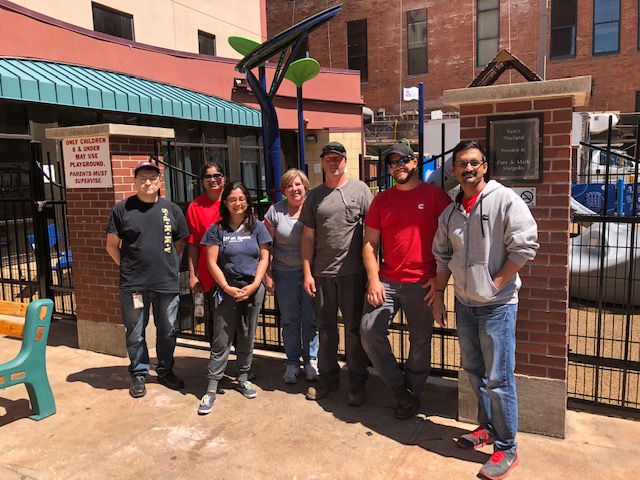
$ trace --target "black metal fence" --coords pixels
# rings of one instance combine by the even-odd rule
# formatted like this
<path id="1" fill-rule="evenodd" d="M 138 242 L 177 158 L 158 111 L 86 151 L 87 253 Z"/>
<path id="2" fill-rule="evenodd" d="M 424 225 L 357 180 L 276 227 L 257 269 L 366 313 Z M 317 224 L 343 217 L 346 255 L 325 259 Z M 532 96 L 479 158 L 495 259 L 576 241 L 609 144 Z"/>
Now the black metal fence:
<path id="1" fill-rule="evenodd" d="M 66 198 L 62 168 L 55 159 L 42 159 L 41 146 L 38 142 L 20 142 L 24 145 L 12 145 L 11 149 L 21 152 L 16 158 L 18 162 L 0 165 L 0 222 L 3 228 L 0 234 L 0 266 L 2 273 L 0 280 L 1 298 L 5 300 L 28 302 L 38 298 L 50 298 L 54 300 L 54 317 L 75 318 L 75 304 L 73 292 L 72 259 L 68 241 L 68 231 L 66 219 Z"/>
<path id="2" fill-rule="evenodd" d="M 454 322 L 454 315 L 452 310 L 449 315 L 451 326 L 444 329 L 435 327 L 432 339 L 432 374 L 441 376 L 457 377 L 459 366 L 459 354 Z M 280 313 L 276 296 L 267 294 L 259 318 L 255 342 L 256 348 L 279 351 L 284 351 L 280 325 Z M 168 185 L 180 185 L 180 190 L 173 191 L 169 187 L 168 196 L 186 211 L 189 202 L 185 196 L 185 192 L 190 192 L 190 201 L 201 193 L 201 185 L 197 173 L 202 165 L 193 165 L 193 168 L 185 169 L 183 165 L 176 165 L 169 162 L 165 164 L 165 175 Z M 178 326 L 181 336 L 203 340 L 207 340 L 206 320 L 194 318 L 192 296 L 189 290 L 186 256 L 181 267 L 181 299 Z M 403 363 L 407 356 L 409 345 L 409 334 L 404 313 L 400 310 L 389 328 L 390 338 L 394 353 L 399 362 Z M 382 165 L 370 169 L 370 175 L 365 175 L 365 182 L 372 186 L 372 190 L 377 191 L 385 189 L 389 184 L 389 176 Z M 263 200 L 254 203 L 257 217 L 262 220 L 271 203 Z M 341 323 L 339 354 L 344 358 L 344 328 Z M 251 190 L 254 198 L 267 199 L 266 192 L 262 190 Z"/>
<path id="3" fill-rule="evenodd" d="M 637 152 L 634 157 L 611 148 L 610 134 L 607 146 L 583 145 L 583 154 L 576 159 L 574 195 L 580 202 L 574 206 L 573 227 L 571 243 L 568 393 L 570 407 L 640 418 L 640 207 Z"/>

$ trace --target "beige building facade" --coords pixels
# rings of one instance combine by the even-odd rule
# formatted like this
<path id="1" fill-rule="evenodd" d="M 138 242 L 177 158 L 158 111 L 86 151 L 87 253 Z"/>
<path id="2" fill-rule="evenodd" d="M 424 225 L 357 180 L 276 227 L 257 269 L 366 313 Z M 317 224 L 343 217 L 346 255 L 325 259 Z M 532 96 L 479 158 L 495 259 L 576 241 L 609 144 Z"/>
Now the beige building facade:
<path id="1" fill-rule="evenodd" d="M 89 0 L 15 0 L 13 3 L 82 28 L 99 31 L 94 24 L 94 10 L 112 13 L 111 18 L 123 18 L 125 22 L 131 18 L 133 41 L 163 48 L 198 54 L 202 53 L 199 48 L 199 37 L 206 39 L 214 39 L 216 57 L 241 58 L 228 44 L 227 38 L 232 35 L 240 35 L 262 42 L 266 39 L 266 0 L 243 0 L 239 2 L 231 2 L 224 0 L 100 0 L 96 2 Z"/>

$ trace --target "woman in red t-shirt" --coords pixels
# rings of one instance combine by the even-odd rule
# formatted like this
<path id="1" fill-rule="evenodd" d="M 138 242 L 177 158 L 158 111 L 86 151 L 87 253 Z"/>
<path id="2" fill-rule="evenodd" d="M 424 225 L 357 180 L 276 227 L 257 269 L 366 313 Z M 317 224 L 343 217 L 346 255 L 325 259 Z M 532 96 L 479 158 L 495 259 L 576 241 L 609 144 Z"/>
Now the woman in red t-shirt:
<path id="1" fill-rule="evenodd" d="M 188 244 L 188 255 L 189 283 L 191 290 L 195 293 L 205 293 L 205 318 L 209 319 L 209 298 L 215 284 L 214 280 L 208 268 L 206 258 L 206 250 L 204 246 L 200 245 L 200 241 L 209 227 L 220 219 L 220 199 L 225 183 L 225 178 L 222 167 L 219 163 L 210 162 L 203 166 L 200 177 L 205 193 L 197 197 L 189 206 L 187 210 L 186 219 L 191 234 L 186 240 Z M 205 325 L 207 335 L 209 335 L 209 321 Z"/>

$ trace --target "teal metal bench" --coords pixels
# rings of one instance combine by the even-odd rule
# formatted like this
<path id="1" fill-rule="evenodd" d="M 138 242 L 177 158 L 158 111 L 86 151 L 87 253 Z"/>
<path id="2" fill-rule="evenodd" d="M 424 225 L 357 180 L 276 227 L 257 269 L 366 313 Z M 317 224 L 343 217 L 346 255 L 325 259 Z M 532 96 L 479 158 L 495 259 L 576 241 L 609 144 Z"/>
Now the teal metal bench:
<path id="1" fill-rule="evenodd" d="M 0 389 L 20 384 L 25 384 L 30 399 L 32 410 L 31 420 L 40 420 L 56 413 L 55 403 L 49 382 L 46 369 L 46 348 L 53 309 L 53 301 L 49 299 L 40 299 L 27 304 L 15 302 L 0 301 L 0 314 L 16 317 L 24 317 L 24 323 L 0 318 L 0 335 L 22 338 L 22 343 L 20 351 L 16 357 L 6 363 L 0 365 Z"/>

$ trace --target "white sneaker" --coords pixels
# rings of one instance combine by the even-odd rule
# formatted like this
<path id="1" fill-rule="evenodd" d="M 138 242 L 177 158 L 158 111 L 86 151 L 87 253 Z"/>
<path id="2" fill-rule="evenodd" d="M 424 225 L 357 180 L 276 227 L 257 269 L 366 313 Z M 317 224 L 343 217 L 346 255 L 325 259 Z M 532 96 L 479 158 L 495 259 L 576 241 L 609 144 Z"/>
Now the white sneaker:
<path id="1" fill-rule="evenodd" d="M 306 379 L 309 381 L 318 381 L 319 377 L 317 365 L 317 359 L 311 359 L 309 363 L 304 366 L 305 376 L 306 374 Z"/>
<path id="2" fill-rule="evenodd" d="M 298 379 L 299 371 L 299 366 L 295 365 L 287 365 L 286 370 L 283 376 L 283 380 L 285 384 L 293 384 L 297 383 Z"/>

